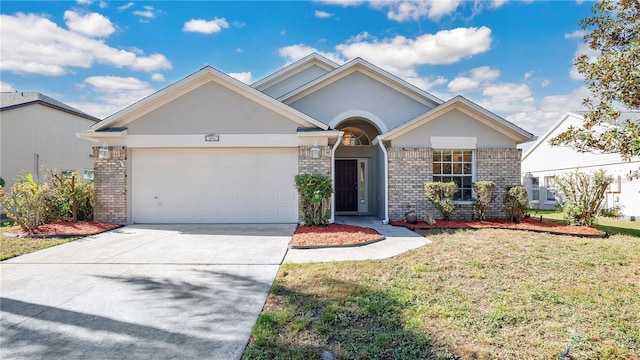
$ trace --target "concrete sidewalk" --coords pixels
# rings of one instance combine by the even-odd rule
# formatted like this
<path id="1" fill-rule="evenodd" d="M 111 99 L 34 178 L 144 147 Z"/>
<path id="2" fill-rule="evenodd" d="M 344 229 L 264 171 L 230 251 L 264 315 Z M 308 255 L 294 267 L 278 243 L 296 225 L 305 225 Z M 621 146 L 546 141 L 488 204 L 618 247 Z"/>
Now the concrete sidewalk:
<path id="1" fill-rule="evenodd" d="M 320 262 L 343 261 L 352 261 L 389 258 L 431 243 L 430 240 L 404 227 L 399 227 L 382 224 L 381 220 L 374 217 L 352 216 L 342 216 L 336 218 L 336 223 L 367 227 L 376 230 L 386 238 L 381 241 L 367 245 L 353 247 L 339 248 L 305 249 L 289 249 L 284 259 L 284 263 L 301 263 Z"/>

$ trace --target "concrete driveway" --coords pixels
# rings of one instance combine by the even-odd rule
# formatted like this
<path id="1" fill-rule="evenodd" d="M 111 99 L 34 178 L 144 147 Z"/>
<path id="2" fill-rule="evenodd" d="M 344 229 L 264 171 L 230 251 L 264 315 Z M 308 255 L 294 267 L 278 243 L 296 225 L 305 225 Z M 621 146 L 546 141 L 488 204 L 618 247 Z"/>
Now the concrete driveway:
<path id="1" fill-rule="evenodd" d="M 0 359 L 239 359 L 284 256 L 295 225 L 244 225 L 164 225 L 130 226 L 19 257 L 0 263 Z"/>

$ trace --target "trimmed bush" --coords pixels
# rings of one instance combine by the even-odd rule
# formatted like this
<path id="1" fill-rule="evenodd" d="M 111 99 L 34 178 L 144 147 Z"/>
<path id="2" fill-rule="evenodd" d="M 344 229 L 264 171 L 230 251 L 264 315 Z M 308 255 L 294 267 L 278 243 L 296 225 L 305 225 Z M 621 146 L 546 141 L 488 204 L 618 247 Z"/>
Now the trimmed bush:
<path id="1" fill-rule="evenodd" d="M 473 200 L 473 208 L 475 216 L 481 221 L 486 220 L 486 213 L 487 209 L 491 203 L 495 200 L 495 190 L 496 184 L 492 181 L 478 181 L 473 184 L 474 189 L 476 193 L 476 197 Z"/>
<path id="2" fill-rule="evenodd" d="M 306 225 L 327 225 L 331 212 L 331 195 L 333 191 L 330 177 L 313 174 L 300 174 L 295 176 L 295 185 L 300 197 L 302 210 L 303 220 Z"/>
<path id="3" fill-rule="evenodd" d="M 24 230 L 30 230 L 34 229 L 45 222 L 47 211 L 47 200 L 50 190 L 49 186 L 46 184 L 41 185 L 33 179 L 32 174 L 26 174 L 21 180 L 13 185 L 9 193 L 0 188 L 0 193 L 2 196 L 2 201 L 8 217 L 13 220 Z"/>
<path id="4" fill-rule="evenodd" d="M 453 201 L 453 196 L 458 192 L 458 187 L 456 183 L 452 182 L 428 182 L 424 184 L 425 190 L 425 194 L 428 200 L 439 210 L 442 215 L 444 220 L 450 220 L 452 214 L 455 209 L 455 205 Z"/>
<path id="5" fill-rule="evenodd" d="M 592 225 L 601 208 L 607 189 L 613 181 L 613 177 L 609 175 L 603 170 L 598 170 L 591 174 L 577 171 L 562 176 L 557 179 L 557 183 L 564 198 L 563 208 L 565 220 L 570 224 L 585 226 Z"/>
<path id="6" fill-rule="evenodd" d="M 518 185 L 519 186 L 514 186 L 508 187 L 503 201 L 505 206 L 506 214 L 506 220 L 511 221 L 515 223 L 520 223 L 522 219 L 525 215 L 528 209 L 528 197 L 526 189 L 522 186 Z"/>

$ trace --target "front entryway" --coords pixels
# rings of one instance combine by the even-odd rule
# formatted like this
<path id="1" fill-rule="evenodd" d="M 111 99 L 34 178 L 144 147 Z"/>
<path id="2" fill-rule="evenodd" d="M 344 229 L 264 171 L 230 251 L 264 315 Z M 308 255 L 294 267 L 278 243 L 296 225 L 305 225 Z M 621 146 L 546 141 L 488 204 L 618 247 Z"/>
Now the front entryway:
<path id="1" fill-rule="evenodd" d="M 336 211 L 343 212 L 353 212 L 358 211 L 358 205 L 357 196 L 358 192 L 357 171 L 358 160 L 335 160 L 335 189 Z"/>

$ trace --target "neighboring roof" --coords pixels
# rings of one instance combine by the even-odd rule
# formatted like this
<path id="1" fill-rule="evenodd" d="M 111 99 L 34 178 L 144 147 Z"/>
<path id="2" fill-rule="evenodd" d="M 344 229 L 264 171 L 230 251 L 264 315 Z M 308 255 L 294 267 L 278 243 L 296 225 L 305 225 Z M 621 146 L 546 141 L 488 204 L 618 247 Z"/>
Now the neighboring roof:
<path id="1" fill-rule="evenodd" d="M 423 90 L 360 58 L 357 58 L 326 74 L 278 98 L 279 101 L 289 104 L 307 95 L 327 86 L 336 81 L 354 72 L 359 71 L 367 74 L 372 77 L 401 92 L 415 100 L 421 103 L 431 107 L 443 104 L 442 100 Z"/>
<path id="2" fill-rule="evenodd" d="M 537 148 L 542 144 L 547 141 L 548 141 L 551 134 L 555 132 L 557 128 L 565 122 L 568 118 L 572 118 L 581 123 L 584 119 L 583 115 L 587 113 L 586 111 L 577 111 L 575 112 L 568 112 L 562 115 L 558 121 L 557 121 L 540 137 L 537 140 L 523 155 L 522 160 L 526 158 Z M 640 112 L 632 112 L 629 111 L 625 112 L 621 112 L 620 119 L 628 119 L 632 121 L 640 121 Z"/>
<path id="3" fill-rule="evenodd" d="M 95 122 L 99 122 L 99 119 L 54 99 L 37 92 L 0 92 L 0 111 L 4 111 L 26 106 L 37 104 L 43 105 L 87 119 Z"/>
<path id="4" fill-rule="evenodd" d="M 384 140 L 392 140 L 424 124 L 437 118 L 441 115 L 455 108 L 462 110 L 467 109 L 474 113 L 470 115 L 498 131 L 512 138 L 518 143 L 528 142 L 537 139 L 534 135 L 530 133 L 462 96 L 459 95 L 440 105 L 422 114 L 383 134 Z"/>
<path id="5" fill-rule="evenodd" d="M 121 127 L 173 100 L 209 82 L 214 82 L 223 86 L 273 110 L 299 124 L 308 127 L 316 127 L 325 130 L 329 127 L 321 122 L 272 98 L 265 94 L 210 66 L 206 66 L 198 71 L 117 112 L 92 126 L 92 131 L 100 131 L 114 126 Z"/>
<path id="6" fill-rule="evenodd" d="M 328 71 L 332 71 L 340 66 L 338 64 L 315 52 L 293 63 L 288 65 L 281 69 L 254 83 L 251 86 L 257 90 L 262 91 L 314 65 L 322 68 Z"/>

